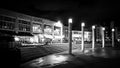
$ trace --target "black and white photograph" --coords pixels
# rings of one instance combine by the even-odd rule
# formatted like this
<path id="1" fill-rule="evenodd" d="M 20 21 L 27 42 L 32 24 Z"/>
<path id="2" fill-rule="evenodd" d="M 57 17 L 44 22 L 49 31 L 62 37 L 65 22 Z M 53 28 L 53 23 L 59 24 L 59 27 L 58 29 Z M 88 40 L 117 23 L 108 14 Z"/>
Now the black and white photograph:
<path id="1" fill-rule="evenodd" d="M 0 0 L 0 64 L 1 68 L 119 68 L 120 66 L 120 12 L 120 4 L 119 0 Z"/>

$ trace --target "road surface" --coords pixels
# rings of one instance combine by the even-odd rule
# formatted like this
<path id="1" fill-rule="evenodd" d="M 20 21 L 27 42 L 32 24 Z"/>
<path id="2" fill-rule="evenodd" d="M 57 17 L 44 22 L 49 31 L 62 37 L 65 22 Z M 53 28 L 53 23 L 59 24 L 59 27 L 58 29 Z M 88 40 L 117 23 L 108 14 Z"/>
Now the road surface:
<path id="1" fill-rule="evenodd" d="M 115 67 L 119 68 L 120 66 L 119 67 L 120 59 L 120 50 L 118 50 L 111 48 L 96 48 L 95 50 L 87 49 L 83 52 L 82 52 L 79 50 L 78 49 L 74 50 L 73 49 L 73 54 L 71 54 L 71 55 L 66 52 L 59 53 L 46 56 L 38 58 L 23 64 L 21 64 L 21 68 L 117 68 Z"/>

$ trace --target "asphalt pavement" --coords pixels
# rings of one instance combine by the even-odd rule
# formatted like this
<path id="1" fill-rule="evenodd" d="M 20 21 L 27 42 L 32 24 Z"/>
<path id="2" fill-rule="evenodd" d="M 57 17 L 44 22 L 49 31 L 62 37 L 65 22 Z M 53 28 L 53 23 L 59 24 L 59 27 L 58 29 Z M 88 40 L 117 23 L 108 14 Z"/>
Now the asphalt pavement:
<path id="1" fill-rule="evenodd" d="M 57 43 L 53 43 L 55 44 L 45 45 L 40 46 L 42 45 L 36 46 L 36 45 L 28 47 L 29 46 L 25 47 L 21 47 L 21 63 L 23 63 L 31 60 L 36 58 L 46 56 L 51 54 L 58 53 L 66 51 L 70 50 L 69 49 L 69 44 L 67 43 L 61 43 L 63 44 Z M 72 48 L 73 50 L 76 49 L 81 49 L 81 44 L 73 44 Z M 85 44 L 85 48 L 91 48 L 91 44 Z M 96 48 L 101 47 L 100 44 L 96 44 Z"/>
<path id="2" fill-rule="evenodd" d="M 119 68 L 120 66 L 119 67 L 120 59 L 120 49 L 110 48 L 112 47 L 108 47 L 106 48 L 97 48 L 93 50 L 90 48 L 83 50 L 85 51 L 80 51 L 80 49 L 76 49 L 72 51 L 72 54 L 69 54 L 68 51 L 63 52 L 59 53 L 57 53 L 49 55 L 42 57 L 40 57 L 36 59 L 30 61 L 20 65 L 21 68 L 109 68 L 107 67 L 112 68 L 117 68 L 115 67 Z"/>
<path id="3" fill-rule="evenodd" d="M 63 44 L 59 43 L 53 43 L 55 44 L 45 45 L 40 45 L 36 46 L 38 45 L 29 46 L 29 45 L 25 47 L 21 47 L 21 63 L 27 62 L 31 60 L 36 59 L 36 58 L 46 56 L 51 54 L 58 53 L 66 51 L 70 50 L 69 49 L 69 44 L 67 43 L 61 43 Z M 81 44 L 73 44 L 72 49 L 74 50 L 75 49 L 79 49 L 80 51 L 81 47 Z M 85 44 L 85 48 L 91 48 L 91 44 Z M 96 43 L 95 48 L 101 48 L 101 44 L 97 44 Z M 109 44 L 106 44 L 107 47 L 108 45 L 111 46 Z"/>

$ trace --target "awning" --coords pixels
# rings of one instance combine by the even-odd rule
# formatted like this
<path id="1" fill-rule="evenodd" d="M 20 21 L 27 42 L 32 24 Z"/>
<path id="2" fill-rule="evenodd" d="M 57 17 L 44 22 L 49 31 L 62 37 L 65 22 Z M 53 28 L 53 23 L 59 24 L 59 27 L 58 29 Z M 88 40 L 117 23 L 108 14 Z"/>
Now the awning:
<path id="1" fill-rule="evenodd" d="M 45 38 L 49 38 L 53 39 L 53 36 L 51 35 L 44 35 Z"/>
<path id="2" fill-rule="evenodd" d="M 63 36 L 54 36 L 54 38 L 64 38 L 64 34 Z"/>

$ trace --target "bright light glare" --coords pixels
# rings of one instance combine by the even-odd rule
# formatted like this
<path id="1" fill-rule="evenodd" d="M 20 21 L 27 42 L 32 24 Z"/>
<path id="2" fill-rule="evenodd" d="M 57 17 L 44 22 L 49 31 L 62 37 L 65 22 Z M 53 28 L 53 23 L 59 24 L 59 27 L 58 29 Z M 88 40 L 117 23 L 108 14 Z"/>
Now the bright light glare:
<path id="1" fill-rule="evenodd" d="M 93 24 L 92 28 L 95 29 L 95 26 Z"/>
<path id="2" fill-rule="evenodd" d="M 35 43 L 33 42 L 38 43 L 38 36 L 36 35 L 32 37 L 31 36 L 29 40 L 31 43 Z"/>
<path id="3" fill-rule="evenodd" d="M 88 38 L 88 35 L 86 34 L 85 33 L 84 38 Z"/>
<path id="4" fill-rule="evenodd" d="M 33 38 L 30 38 L 30 42 L 33 42 L 34 41 Z"/>
<path id="5" fill-rule="evenodd" d="M 102 29 L 103 30 L 105 30 L 104 26 Z"/>
<path id="6" fill-rule="evenodd" d="M 82 24 L 81 22 L 81 26 L 85 26 L 85 25 L 84 21 Z"/>
<path id="7" fill-rule="evenodd" d="M 61 55 L 53 55 L 52 54 L 51 59 L 54 63 L 60 63 L 66 61 L 68 57 Z"/>
<path id="8" fill-rule="evenodd" d="M 68 20 L 69 23 L 72 23 L 72 19 L 70 17 Z"/>
<path id="9" fill-rule="evenodd" d="M 88 53 L 89 51 L 90 50 L 85 50 L 84 53 Z"/>
<path id="10" fill-rule="evenodd" d="M 44 61 L 41 57 L 38 62 L 38 63 L 42 63 Z"/>
<path id="11" fill-rule="evenodd" d="M 53 25 L 56 25 L 54 26 L 62 27 L 62 25 L 61 21 L 59 21 Z"/>
<path id="12" fill-rule="evenodd" d="M 112 31 L 115 31 L 115 29 L 112 29 Z"/>
<path id="13" fill-rule="evenodd" d="M 120 41 L 120 39 L 116 39 L 118 40 L 119 43 Z"/>
<path id="14" fill-rule="evenodd" d="M 13 38 L 16 40 L 14 41 L 18 41 L 21 40 L 17 37 Z"/>
<path id="15" fill-rule="evenodd" d="M 40 59 L 33 60 L 36 62 L 32 62 L 30 66 L 37 68 L 35 67 L 39 68 L 38 67 L 43 65 L 44 59 L 42 58 L 38 58 Z"/>
<path id="16" fill-rule="evenodd" d="M 63 35 L 61 36 L 54 36 L 54 38 L 57 38 L 55 39 L 60 38 L 64 38 L 66 36 Z"/>

